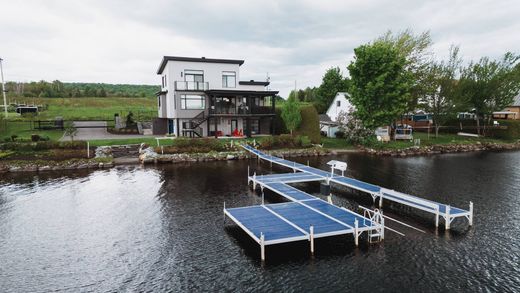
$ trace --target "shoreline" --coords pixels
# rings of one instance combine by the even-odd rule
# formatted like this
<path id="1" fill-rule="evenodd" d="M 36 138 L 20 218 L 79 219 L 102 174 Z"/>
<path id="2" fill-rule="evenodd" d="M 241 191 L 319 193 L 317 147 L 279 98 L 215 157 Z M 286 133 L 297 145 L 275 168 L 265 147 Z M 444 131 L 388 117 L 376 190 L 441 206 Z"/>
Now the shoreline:
<path id="1" fill-rule="evenodd" d="M 128 157 L 127 159 L 113 158 L 109 156 L 87 160 L 83 159 L 60 161 L 39 162 L 27 161 L 29 164 L 21 164 L 22 161 L 9 162 L 9 161 L 0 162 L 0 174 L 5 173 L 40 172 L 72 170 L 93 169 L 106 169 L 121 165 L 142 164 L 140 165 L 187 163 L 218 161 L 240 160 L 253 158 L 250 154 L 243 150 L 221 152 L 193 153 L 161 154 L 156 153 L 150 146 L 139 150 L 139 155 L 134 157 Z M 321 148 L 266 150 L 269 154 L 281 157 L 305 157 L 339 155 L 353 153 L 362 153 L 375 156 L 405 157 L 416 156 L 429 156 L 433 155 L 490 151 L 503 151 L 520 150 L 520 141 L 512 143 L 482 143 L 478 142 L 474 144 L 454 144 L 438 145 L 419 147 L 410 147 L 402 149 L 376 149 L 363 147 L 359 147 L 354 149 L 331 149 Z M 110 147 L 98 147 L 105 150 Z"/>

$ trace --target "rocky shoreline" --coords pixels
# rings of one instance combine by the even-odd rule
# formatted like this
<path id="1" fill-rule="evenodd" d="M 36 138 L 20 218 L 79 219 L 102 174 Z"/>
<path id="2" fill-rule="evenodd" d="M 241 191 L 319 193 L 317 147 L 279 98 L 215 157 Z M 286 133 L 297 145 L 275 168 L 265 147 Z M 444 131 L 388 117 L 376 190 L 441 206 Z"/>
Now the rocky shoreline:
<path id="1" fill-rule="evenodd" d="M 438 154 L 457 153 L 475 152 L 482 151 L 495 151 L 520 150 L 520 141 L 513 143 L 482 143 L 478 142 L 474 144 L 452 144 L 416 147 L 411 147 L 403 149 L 387 150 L 381 150 L 361 147 L 357 149 L 346 150 L 342 149 L 335 150 L 316 147 L 305 149 L 270 150 L 265 152 L 278 157 L 302 157 L 336 155 L 344 153 L 364 153 L 379 156 L 404 157 L 413 156 L 425 156 Z M 111 147 L 97 147 L 95 159 L 84 159 L 60 161 L 52 161 L 48 162 L 42 161 L 35 162 L 29 161 L 25 162 L 17 161 L 12 162 L 8 161 L 0 162 L 0 173 L 14 172 L 37 172 L 70 170 L 91 169 L 105 169 L 114 167 L 115 165 L 112 154 Z M 196 153 L 159 154 L 151 147 L 142 144 L 139 149 L 138 156 L 140 164 L 159 164 L 191 162 L 201 162 L 235 160 L 239 160 L 248 159 L 252 157 L 249 153 L 243 150 L 220 152 Z"/>
<path id="2" fill-rule="evenodd" d="M 520 141 L 513 143 L 484 143 L 478 142 L 474 144 L 455 144 L 437 145 L 421 147 L 411 147 L 403 149 L 387 150 L 380 150 L 369 148 L 362 148 L 361 150 L 366 153 L 379 156 L 405 157 L 410 156 L 420 156 L 440 154 L 473 152 L 488 151 L 497 151 L 516 150 L 520 149 Z"/>
<path id="3" fill-rule="evenodd" d="M 143 164 L 177 163 L 186 162 L 203 162 L 214 161 L 237 160 L 248 159 L 252 156 L 247 152 L 243 150 L 220 152 L 198 153 L 161 154 L 155 152 L 154 149 L 149 147 L 150 148 L 144 148 L 140 150 L 139 161 Z M 266 151 L 271 155 L 283 157 L 297 157 L 320 156 L 327 155 L 331 153 L 329 150 L 320 148 L 310 148 L 308 149 L 280 150 Z"/>

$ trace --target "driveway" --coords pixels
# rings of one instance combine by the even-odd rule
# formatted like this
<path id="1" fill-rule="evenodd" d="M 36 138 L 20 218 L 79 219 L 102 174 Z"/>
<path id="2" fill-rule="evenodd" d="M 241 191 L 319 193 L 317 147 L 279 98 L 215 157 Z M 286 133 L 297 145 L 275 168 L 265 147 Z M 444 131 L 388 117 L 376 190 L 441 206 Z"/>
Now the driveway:
<path id="1" fill-rule="evenodd" d="M 149 135 L 129 134 L 123 134 L 119 135 L 108 133 L 106 130 L 106 121 L 74 121 L 74 126 L 77 127 L 77 133 L 73 140 L 88 140 L 111 139 L 120 139 L 135 138 L 154 137 L 153 135 Z M 70 141 L 70 137 L 64 135 L 59 141 Z M 93 128 L 82 128 L 85 127 L 89 127 L 89 126 Z"/>

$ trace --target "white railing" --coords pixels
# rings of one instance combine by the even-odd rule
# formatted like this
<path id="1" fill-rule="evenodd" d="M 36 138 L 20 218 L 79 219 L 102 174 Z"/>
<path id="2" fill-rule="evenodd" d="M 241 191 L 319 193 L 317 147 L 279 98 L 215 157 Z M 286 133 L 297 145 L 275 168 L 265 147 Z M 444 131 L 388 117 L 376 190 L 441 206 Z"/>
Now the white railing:
<path id="1" fill-rule="evenodd" d="M 175 89 L 178 90 L 197 91 L 205 91 L 209 89 L 209 84 L 208 82 L 204 82 L 184 81 L 175 81 Z"/>

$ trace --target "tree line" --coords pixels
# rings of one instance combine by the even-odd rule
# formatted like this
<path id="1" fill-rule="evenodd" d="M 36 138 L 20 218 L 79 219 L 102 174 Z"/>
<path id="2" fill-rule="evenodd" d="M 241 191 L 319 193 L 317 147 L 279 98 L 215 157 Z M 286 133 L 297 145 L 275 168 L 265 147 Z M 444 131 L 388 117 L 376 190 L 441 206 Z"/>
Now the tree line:
<path id="1" fill-rule="evenodd" d="M 42 81 L 35 82 L 6 82 L 6 88 L 8 97 L 14 98 L 19 97 L 32 97 L 55 98 L 69 98 L 92 97 L 153 97 L 160 90 L 160 86 L 150 85 L 116 84 L 98 83 L 68 83 L 57 80 L 50 82 Z"/>
<path id="2" fill-rule="evenodd" d="M 354 59 L 347 67 L 348 77 L 343 76 L 339 67 L 329 68 L 324 75 L 320 86 L 290 93 L 289 97 L 313 103 L 321 114 L 325 112 L 335 96 L 336 92 L 345 91 L 349 93 L 349 99 L 356 109 L 354 116 L 361 121 L 363 127 L 369 129 L 392 124 L 403 115 L 418 110 L 422 110 L 432 115 L 433 124 L 437 135 L 440 127 L 459 112 L 473 112 L 477 118 L 477 132 L 481 134 L 481 121 L 489 121 L 493 112 L 502 110 L 513 103 L 514 98 L 520 91 L 520 55 L 508 52 L 498 59 L 483 57 L 476 61 L 464 61 L 461 56 L 459 47 L 452 45 L 445 60 L 436 57 L 432 49 L 433 43 L 429 32 L 414 34 L 410 29 L 397 33 L 388 32 L 375 40 L 354 49 Z"/>

